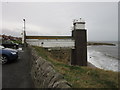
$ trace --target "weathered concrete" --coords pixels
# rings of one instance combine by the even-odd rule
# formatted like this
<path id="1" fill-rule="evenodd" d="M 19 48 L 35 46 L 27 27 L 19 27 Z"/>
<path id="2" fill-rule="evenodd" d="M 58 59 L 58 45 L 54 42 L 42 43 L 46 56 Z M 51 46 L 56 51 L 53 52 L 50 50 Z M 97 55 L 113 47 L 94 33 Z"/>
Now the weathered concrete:
<path id="1" fill-rule="evenodd" d="M 73 40 L 74 38 L 75 40 L 75 49 L 72 50 L 72 55 L 70 56 L 72 56 L 71 60 L 71 64 L 73 65 L 86 66 L 87 66 L 87 33 L 85 32 L 88 32 L 84 29 L 80 30 L 82 29 L 76 29 L 72 31 Z"/>
<path id="2" fill-rule="evenodd" d="M 63 76 L 59 73 L 55 71 L 54 66 L 51 64 L 53 63 L 51 63 L 39 56 L 38 55 L 36 51 L 32 48 L 30 46 L 31 50 L 31 53 L 33 57 L 32 60 L 32 65 L 31 74 L 33 78 L 34 83 L 36 88 L 71 88 L 71 85 L 65 80 L 64 80 Z"/>

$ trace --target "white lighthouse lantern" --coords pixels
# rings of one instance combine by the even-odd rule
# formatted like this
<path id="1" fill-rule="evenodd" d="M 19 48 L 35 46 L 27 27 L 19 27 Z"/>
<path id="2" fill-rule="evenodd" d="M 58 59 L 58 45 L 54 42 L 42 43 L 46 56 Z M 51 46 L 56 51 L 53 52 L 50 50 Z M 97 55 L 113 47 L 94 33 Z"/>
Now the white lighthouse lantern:
<path id="1" fill-rule="evenodd" d="M 78 30 L 83 29 L 81 30 L 85 29 L 85 21 L 80 18 L 79 20 L 75 20 L 73 21 L 74 29 L 80 29 Z"/>

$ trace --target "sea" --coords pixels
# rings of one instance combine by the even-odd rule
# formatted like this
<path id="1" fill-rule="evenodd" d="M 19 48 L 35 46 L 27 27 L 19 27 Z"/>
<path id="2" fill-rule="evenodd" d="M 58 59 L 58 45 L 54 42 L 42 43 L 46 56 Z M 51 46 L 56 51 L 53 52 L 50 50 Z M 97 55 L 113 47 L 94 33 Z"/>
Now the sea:
<path id="1" fill-rule="evenodd" d="M 112 42 L 114 41 L 108 41 L 110 42 L 106 41 L 106 43 L 112 43 L 116 45 L 114 46 L 102 45 L 94 46 L 96 45 L 92 46 L 87 46 L 88 55 L 87 59 L 88 57 L 88 62 L 92 63 L 92 64 L 101 69 L 107 70 L 118 71 L 116 72 L 120 71 L 119 65 L 120 61 L 120 57 L 118 56 L 120 56 L 118 52 L 118 48 L 119 46 L 117 41 L 115 42 L 116 41 Z"/>
<path id="2" fill-rule="evenodd" d="M 120 57 L 117 56 L 120 56 L 118 53 L 118 47 L 120 43 L 119 43 L 116 41 L 104 41 L 104 43 L 111 43 L 115 44 L 115 46 L 103 45 L 95 45 L 87 46 L 87 58 L 88 62 L 89 62 L 98 68 L 106 70 L 110 70 L 112 71 L 119 72 L 120 70 L 119 65 L 120 61 Z M 27 42 L 31 45 L 46 47 L 68 47 L 73 48 L 74 46 L 74 41 L 69 39 L 70 40 L 39 40 L 35 39 L 37 40 L 33 39 L 35 40 L 27 40 Z M 99 41 L 95 41 L 93 42 L 97 42 Z"/>

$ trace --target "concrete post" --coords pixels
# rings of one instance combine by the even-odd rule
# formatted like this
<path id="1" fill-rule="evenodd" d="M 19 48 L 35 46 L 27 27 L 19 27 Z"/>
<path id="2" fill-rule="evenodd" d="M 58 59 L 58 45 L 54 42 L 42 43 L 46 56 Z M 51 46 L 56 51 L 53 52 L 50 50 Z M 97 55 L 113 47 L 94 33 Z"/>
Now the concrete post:
<path id="1" fill-rule="evenodd" d="M 27 45 L 26 41 L 26 37 L 25 26 L 25 19 L 23 19 L 24 24 L 23 22 L 23 24 L 24 28 L 23 26 L 24 29 L 22 35 L 22 45 L 23 43 L 25 48 Z"/>
<path id="2" fill-rule="evenodd" d="M 27 45 L 26 40 L 26 32 L 24 30 L 24 47 L 28 46 Z"/>
<path id="3" fill-rule="evenodd" d="M 78 21 L 73 23 L 74 27 L 74 30 L 72 32 L 72 37 L 75 41 L 75 49 L 72 49 L 71 62 L 72 65 L 87 66 L 87 40 L 86 29 L 84 27 L 85 22 L 83 22 L 79 21 L 78 23 Z"/>

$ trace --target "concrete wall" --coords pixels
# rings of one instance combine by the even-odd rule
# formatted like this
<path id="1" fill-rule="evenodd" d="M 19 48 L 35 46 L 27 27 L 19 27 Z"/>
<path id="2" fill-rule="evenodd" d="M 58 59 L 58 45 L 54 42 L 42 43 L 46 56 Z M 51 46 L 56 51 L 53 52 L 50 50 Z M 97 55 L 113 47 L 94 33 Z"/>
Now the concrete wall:
<path id="1" fill-rule="evenodd" d="M 64 80 L 63 76 L 59 73 L 55 71 L 54 66 L 52 64 L 36 54 L 38 53 L 32 48 L 31 49 L 32 59 L 31 66 L 32 66 L 31 70 L 31 74 L 36 88 L 71 88 L 71 85 L 65 80 Z"/>
<path id="2" fill-rule="evenodd" d="M 30 45 L 39 46 L 48 48 L 46 47 L 67 47 L 71 48 L 75 46 L 75 41 L 71 39 L 26 39 L 26 42 Z"/>
<path id="3" fill-rule="evenodd" d="M 74 40 L 75 40 L 75 49 L 72 50 L 72 58 L 71 63 L 72 65 L 87 66 L 87 31 L 84 29 L 76 29 L 72 31 L 72 35 Z"/>

